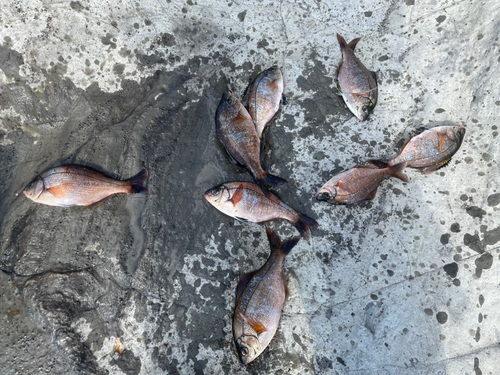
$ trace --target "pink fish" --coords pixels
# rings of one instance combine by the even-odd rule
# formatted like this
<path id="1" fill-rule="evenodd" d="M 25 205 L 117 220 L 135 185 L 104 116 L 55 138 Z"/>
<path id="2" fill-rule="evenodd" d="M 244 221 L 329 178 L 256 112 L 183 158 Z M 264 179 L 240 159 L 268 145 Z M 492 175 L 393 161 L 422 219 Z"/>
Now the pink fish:
<path id="1" fill-rule="evenodd" d="M 94 204 L 112 195 L 119 193 L 134 194 L 138 194 L 143 196 L 153 194 L 148 188 L 142 186 L 148 175 L 147 169 L 143 170 L 136 175 L 125 181 L 115 180 L 101 172 L 89 167 L 77 165 L 65 165 L 48 170 L 43 173 L 28 185 L 23 192 L 27 197 L 35 202 L 52 206 L 70 207 L 71 206 L 86 206 Z"/>

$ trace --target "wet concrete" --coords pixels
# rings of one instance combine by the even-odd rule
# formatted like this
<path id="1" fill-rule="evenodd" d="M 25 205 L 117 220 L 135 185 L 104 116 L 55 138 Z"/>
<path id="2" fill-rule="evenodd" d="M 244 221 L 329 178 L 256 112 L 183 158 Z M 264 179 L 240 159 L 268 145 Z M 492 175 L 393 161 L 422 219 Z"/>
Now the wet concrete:
<path id="1" fill-rule="evenodd" d="M 186 374 L 366 374 L 494 374 L 499 365 L 497 295 L 500 242 L 497 119 L 500 114 L 500 94 L 495 78 L 500 72 L 498 53 L 499 12 L 496 5 L 462 2 L 440 5 L 409 1 L 382 5 L 366 2 L 347 9 L 332 2 L 256 2 L 249 4 L 179 1 L 130 3 L 1 1 L 3 15 L 0 21 L 0 230 L 1 305 L 0 364 L 5 373 Z M 204 191 L 225 181 L 253 181 L 247 170 L 231 165 L 215 136 L 215 112 L 223 92 L 229 89 L 239 96 L 255 74 L 276 63 L 282 67 L 288 103 L 267 131 L 263 168 L 290 181 L 278 191 L 283 201 L 321 223 L 309 242 L 301 241 L 284 262 L 290 293 L 277 334 L 268 349 L 247 368 L 240 364 L 232 340 L 231 319 L 238 276 L 262 266 L 269 252 L 264 226 L 240 224 L 209 206 L 203 199 Z M 393 158 L 404 141 L 420 127 L 446 122 L 467 126 L 464 143 L 448 167 L 426 176 L 408 169 L 409 185 L 396 179 L 383 182 L 374 200 L 351 206 L 335 206 L 313 200 L 314 194 L 332 175 L 370 158 Z M 148 185 L 156 194 L 148 198 L 117 195 L 96 206 L 67 209 L 38 205 L 23 197 L 22 188 L 45 169 L 67 163 L 89 164 L 123 180 L 149 167 Z M 355 51 L 368 68 L 378 73 L 379 103 L 367 122 L 359 123 L 335 94 L 334 72 L 341 55 L 334 35 L 338 32 L 348 39 L 363 36 Z M 283 237 L 297 234 L 293 227 L 282 221 L 269 224 Z M 121 356 L 112 350 L 117 336 L 126 348 Z"/>

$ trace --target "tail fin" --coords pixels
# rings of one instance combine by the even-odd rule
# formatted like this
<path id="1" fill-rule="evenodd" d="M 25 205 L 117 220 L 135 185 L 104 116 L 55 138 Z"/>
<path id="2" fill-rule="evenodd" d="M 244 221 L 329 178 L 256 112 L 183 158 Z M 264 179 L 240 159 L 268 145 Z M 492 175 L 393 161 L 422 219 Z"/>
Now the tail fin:
<path id="1" fill-rule="evenodd" d="M 291 250 L 298 242 L 300 240 L 299 236 L 292 237 L 287 239 L 282 243 L 279 237 L 273 230 L 266 226 L 266 231 L 269 241 L 272 252 L 279 251 L 286 256 Z"/>
<path id="2" fill-rule="evenodd" d="M 301 236 L 307 240 L 309 240 L 310 236 L 310 228 L 315 228 L 319 226 L 319 222 L 318 224 L 314 219 L 310 218 L 305 215 L 299 213 L 299 217 L 297 221 L 293 224 L 297 229 L 300 232 Z"/>
<path id="3" fill-rule="evenodd" d="M 389 167 L 391 171 L 393 176 L 398 178 L 403 181 L 408 183 L 410 182 L 406 175 L 401 172 L 407 165 L 407 161 L 400 163 L 393 166 Z"/>
<path id="4" fill-rule="evenodd" d="M 360 40 L 362 38 L 356 38 L 354 39 L 350 42 L 349 42 L 348 46 L 354 51 L 355 48 L 357 44 Z"/>
<path id="5" fill-rule="evenodd" d="M 272 175 L 268 173 L 266 173 L 266 174 L 263 179 L 263 180 L 267 185 L 277 187 L 282 185 L 288 182 L 286 179 L 281 178 L 277 176 Z"/>
<path id="6" fill-rule="evenodd" d="M 148 188 L 143 185 L 148 176 L 148 169 L 146 168 L 134 176 L 125 181 L 130 182 L 130 193 L 134 194 L 138 194 L 142 196 L 154 195 L 153 194 L 153 192 Z"/>
<path id="7" fill-rule="evenodd" d="M 337 32 L 337 38 L 339 45 L 341 49 L 342 50 L 347 47 L 351 48 L 354 52 L 354 50 L 357 44 L 361 38 L 357 38 L 353 39 L 350 43 L 347 43 L 343 37 L 339 34 Z"/>
<path id="8" fill-rule="evenodd" d="M 342 50 L 347 46 L 347 42 L 345 40 L 341 35 L 337 33 L 337 39 L 341 50 Z"/>

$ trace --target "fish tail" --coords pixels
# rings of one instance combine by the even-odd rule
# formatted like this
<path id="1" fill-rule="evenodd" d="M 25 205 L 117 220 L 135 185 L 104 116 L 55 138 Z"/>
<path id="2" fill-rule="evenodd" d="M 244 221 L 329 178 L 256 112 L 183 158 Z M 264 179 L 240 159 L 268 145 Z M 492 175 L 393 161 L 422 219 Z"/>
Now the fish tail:
<path id="1" fill-rule="evenodd" d="M 309 240 L 310 236 L 310 229 L 318 227 L 320 225 L 314 219 L 310 218 L 305 215 L 299 213 L 299 215 L 298 220 L 294 223 L 293 224 L 299 232 L 301 236 L 307 240 Z"/>
<path id="2" fill-rule="evenodd" d="M 154 194 L 149 188 L 144 186 L 144 183 L 148 176 L 148 169 L 146 168 L 134 176 L 126 180 L 130 185 L 130 189 L 129 193 L 134 194 L 138 194 L 142 196 L 152 195 Z"/>
<path id="3" fill-rule="evenodd" d="M 263 178 L 256 178 L 255 180 L 257 184 L 260 188 L 262 191 L 264 195 L 269 196 L 271 193 L 265 182 Z"/>
<path id="4" fill-rule="evenodd" d="M 270 186 L 277 187 L 282 185 L 288 182 L 286 179 L 281 178 L 277 176 L 271 175 L 273 174 L 266 173 L 263 178 L 263 180 L 266 184 Z"/>
<path id="5" fill-rule="evenodd" d="M 410 182 L 406 175 L 401 172 L 407 165 L 407 162 L 405 161 L 389 167 L 389 168 L 391 171 L 392 176 L 396 177 L 403 181 L 408 183 Z"/>
<path id="6" fill-rule="evenodd" d="M 300 240 L 300 236 L 291 237 L 287 239 L 282 243 L 279 237 L 271 228 L 267 227 L 266 231 L 272 252 L 276 251 L 280 251 L 285 257 L 298 242 Z"/>
<path id="7" fill-rule="evenodd" d="M 337 34 L 337 39 L 341 50 L 342 50 L 347 46 L 347 42 L 345 40 L 341 35 L 337 33 L 336 36 Z"/>
<path id="8" fill-rule="evenodd" d="M 337 32 L 337 39 L 341 50 L 342 50 L 347 47 L 348 47 L 354 51 L 355 48 L 357 44 L 361 38 L 357 38 L 353 39 L 350 43 L 347 43 L 343 37 L 339 34 Z"/>
<path id="9" fill-rule="evenodd" d="M 357 44 L 360 40 L 362 38 L 357 38 L 353 39 L 350 43 L 349 41 L 348 47 L 349 47 L 354 51 L 355 48 Z"/>

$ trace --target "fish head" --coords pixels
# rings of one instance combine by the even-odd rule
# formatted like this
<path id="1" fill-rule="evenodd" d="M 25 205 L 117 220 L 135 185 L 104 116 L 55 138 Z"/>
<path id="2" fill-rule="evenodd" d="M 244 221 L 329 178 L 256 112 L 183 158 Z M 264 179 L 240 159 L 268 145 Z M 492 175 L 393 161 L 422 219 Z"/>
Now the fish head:
<path id="1" fill-rule="evenodd" d="M 280 69 L 278 65 L 275 65 L 268 69 L 267 68 L 266 75 L 267 77 L 274 81 L 277 81 L 282 79 L 282 74 Z"/>
<path id="2" fill-rule="evenodd" d="M 28 185 L 24 190 L 23 192 L 29 199 L 34 200 L 38 199 L 45 189 L 43 178 L 39 177 L 38 178 L 28 184 Z"/>
<path id="3" fill-rule="evenodd" d="M 238 338 L 236 343 L 241 362 L 246 365 L 254 360 L 262 351 L 261 345 L 259 340 L 257 336 L 249 334 L 244 334 Z"/>
<path id="4" fill-rule="evenodd" d="M 229 190 L 225 184 L 222 184 L 206 191 L 204 196 L 207 201 L 214 206 L 219 206 L 225 203 L 226 201 L 230 199 L 230 195 Z"/>
<path id="5" fill-rule="evenodd" d="M 240 102 L 232 93 L 228 91 L 223 94 L 222 98 L 218 107 L 216 117 L 221 124 L 226 124 L 233 120 L 240 112 L 242 106 Z"/>
<path id="6" fill-rule="evenodd" d="M 457 142 L 460 146 L 462 142 L 465 135 L 466 129 L 465 127 L 461 126 L 453 126 L 452 128 L 451 126 L 450 133 L 451 131 L 453 135 L 452 139 L 455 139 L 456 143 Z"/>
<path id="7" fill-rule="evenodd" d="M 324 187 L 320 189 L 316 195 L 316 199 L 319 201 L 327 201 L 331 203 L 334 203 L 337 195 L 337 192 L 335 188 L 331 189 L 326 187 Z"/>
<path id="8" fill-rule="evenodd" d="M 346 98 L 346 103 L 353 114 L 355 114 L 357 118 L 361 121 L 365 121 L 373 110 L 376 104 L 376 97 L 371 91 L 370 93 L 354 94 L 350 98 Z"/>

